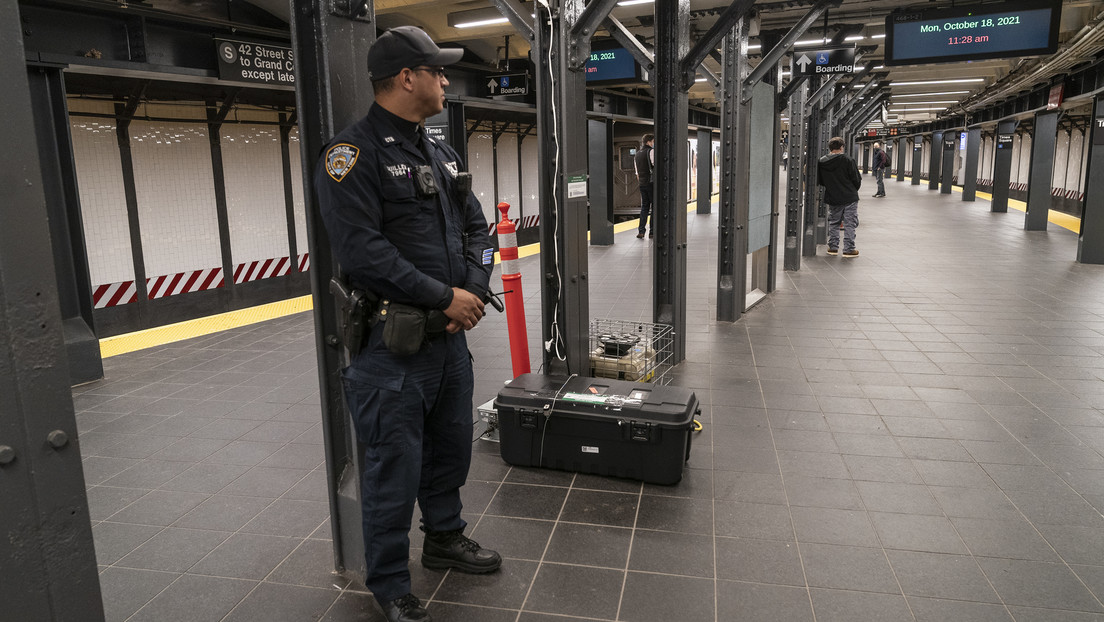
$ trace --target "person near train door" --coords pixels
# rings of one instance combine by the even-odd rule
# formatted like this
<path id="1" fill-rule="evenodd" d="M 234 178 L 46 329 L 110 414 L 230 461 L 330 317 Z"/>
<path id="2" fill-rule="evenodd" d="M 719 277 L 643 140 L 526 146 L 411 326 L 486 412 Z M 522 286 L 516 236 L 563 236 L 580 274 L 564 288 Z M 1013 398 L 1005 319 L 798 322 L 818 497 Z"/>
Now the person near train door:
<path id="1" fill-rule="evenodd" d="M 471 178 L 453 148 L 428 136 L 424 120 L 444 110 L 447 66 L 461 60 L 462 49 L 440 49 L 422 29 L 403 25 L 383 33 L 367 52 L 367 64 L 376 99 L 365 117 L 340 132 L 326 148 L 314 174 L 320 213 L 352 293 L 376 301 L 360 345 L 350 352 L 351 363 L 343 372 L 345 396 L 364 453 L 361 480 L 362 521 L 366 566 L 366 583 L 390 622 L 424 622 L 432 618 L 411 590 L 409 534 L 415 502 L 420 508 L 424 538 L 421 562 L 427 568 L 486 574 L 499 569 L 502 557 L 465 536 L 460 489 L 465 483 L 471 461 L 473 370 L 465 334 L 481 320 L 494 257 L 483 210 L 471 191 Z"/>
<path id="2" fill-rule="evenodd" d="M 858 222 L 857 208 L 859 199 L 858 192 L 861 185 L 861 180 L 856 163 L 848 156 L 844 154 L 844 140 L 839 137 L 832 137 L 829 142 L 830 153 L 820 158 L 817 167 L 819 185 L 825 187 L 824 200 L 829 209 L 828 224 L 828 255 L 838 255 L 839 249 L 840 224 L 842 220 L 844 231 L 844 240 L 843 257 L 856 257 L 860 254 L 855 245 L 855 232 Z"/>
<path id="3" fill-rule="evenodd" d="M 643 239 L 646 231 L 649 230 L 649 237 L 654 237 L 654 218 L 652 218 L 652 224 L 649 228 L 649 216 L 652 210 L 654 195 L 654 135 L 649 133 L 642 135 L 640 148 L 636 151 L 634 163 L 636 172 L 638 178 L 641 201 L 641 207 L 637 239 Z"/>
<path id="4" fill-rule="evenodd" d="M 873 146 L 873 152 L 872 156 L 873 162 L 873 174 L 877 182 L 877 193 L 872 197 L 881 198 L 885 197 L 884 176 L 889 164 L 889 158 L 879 142 L 875 142 Z"/>

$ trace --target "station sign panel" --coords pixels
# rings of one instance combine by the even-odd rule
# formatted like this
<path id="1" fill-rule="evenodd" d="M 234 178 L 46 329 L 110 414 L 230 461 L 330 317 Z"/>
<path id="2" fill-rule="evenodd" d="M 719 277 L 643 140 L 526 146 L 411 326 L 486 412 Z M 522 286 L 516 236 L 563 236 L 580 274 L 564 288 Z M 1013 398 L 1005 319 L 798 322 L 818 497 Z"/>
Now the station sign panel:
<path id="1" fill-rule="evenodd" d="M 1057 50 L 1062 0 L 1030 0 L 938 9 L 934 10 L 896 12 L 886 17 L 885 65 L 909 65 L 963 61 L 993 58 L 1008 58 L 1050 54 Z"/>
<path id="2" fill-rule="evenodd" d="M 215 39 L 220 79 L 254 83 L 294 86 L 295 82 L 293 50 L 289 47 L 261 43 L 220 39 Z"/>
<path id="3" fill-rule="evenodd" d="M 997 135 L 996 142 L 996 149 L 1011 149 L 1014 139 L 1014 134 L 1010 133 L 1002 133 Z"/>
<path id="4" fill-rule="evenodd" d="M 524 96 L 529 94 L 529 78 L 528 73 L 523 72 L 519 73 L 511 73 L 490 75 L 486 84 L 488 91 L 488 96 Z"/>
<path id="5" fill-rule="evenodd" d="M 1093 129 L 1093 145 L 1104 145 L 1104 117 L 1098 117 L 1094 119 L 1095 126 Z"/>
<path id="6" fill-rule="evenodd" d="M 854 46 L 848 46 L 809 51 L 795 52 L 791 60 L 791 71 L 793 76 L 804 75 L 810 76 L 854 73 L 856 50 Z"/>

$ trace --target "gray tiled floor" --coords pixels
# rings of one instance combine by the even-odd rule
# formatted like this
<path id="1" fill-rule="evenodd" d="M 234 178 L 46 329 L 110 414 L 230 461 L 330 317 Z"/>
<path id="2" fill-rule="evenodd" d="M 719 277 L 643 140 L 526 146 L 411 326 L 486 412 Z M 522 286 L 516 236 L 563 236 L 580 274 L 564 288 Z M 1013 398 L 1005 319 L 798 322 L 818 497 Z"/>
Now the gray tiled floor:
<path id="1" fill-rule="evenodd" d="M 670 488 L 573 474 L 509 468 L 490 443 L 479 442 L 464 500 L 473 536 L 507 557 L 502 571 L 487 577 L 431 572 L 412 564 L 416 590 L 439 621 L 540 622 L 576 619 L 642 621 L 1020 621 L 1104 621 L 1104 267 L 1074 264 L 1077 237 L 1068 231 L 1024 232 L 1022 213 L 991 214 L 985 201 L 970 204 L 908 184 L 888 183 L 889 199 L 862 201 L 858 259 L 808 257 L 798 273 L 779 273 L 779 290 L 735 324 L 714 323 L 716 216 L 690 215 L 688 360 L 674 372 L 675 382 L 695 389 L 705 408 L 684 481 Z M 311 317 L 304 314 L 106 360 L 107 379 L 74 390 L 103 590 L 110 620 L 376 621 L 370 595 L 329 570 L 332 563 Z M 650 320 L 651 244 L 626 231 L 612 248 L 591 248 L 592 316 Z M 479 401 L 491 398 L 509 371 L 503 318 L 494 314 L 471 334 Z M 539 361 L 537 258 L 524 259 L 532 357 Z"/>

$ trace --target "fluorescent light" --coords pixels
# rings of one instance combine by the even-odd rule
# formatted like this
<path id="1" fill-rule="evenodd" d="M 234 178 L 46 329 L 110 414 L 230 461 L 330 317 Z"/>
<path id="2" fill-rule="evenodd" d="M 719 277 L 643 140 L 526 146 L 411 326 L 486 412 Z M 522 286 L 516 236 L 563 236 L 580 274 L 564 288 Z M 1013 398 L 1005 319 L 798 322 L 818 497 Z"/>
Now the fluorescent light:
<path id="1" fill-rule="evenodd" d="M 696 79 L 695 77 L 695 82 L 703 82 L 707 81 L 707 78 L 703 77 L 697 77 Z"/>
<path id="2" fill-rule="evenodd" d="M 884 67 L 884 65 L 880 65 L 873 68 L 874 69 L 883 69 Z"/>
<path id="3" fill-rule="evenodd" d="M 967 78 L 963 79 L 952 79 L 944 80 L 922 81 L 918 81 L 902 82 L 894 81 L 890 83 L 893 86 L 910 86 L 931 85 L 940 84 L 963 83 L 969 83 L 984 82 L 984 78 Z"/>
<path id="4" fill-rule="evenodd" d="M 460 29 L 502 24 L 508 23 L 509 20 L 505 17 L 496 18 L 456 23 L 452 27 Z"/>
<path id="5" fill-rule="evenodd" d="M 865 37 L 861 35 L 855 35 L 853 36 L 849 36 L 844 39 L 845 42 L 852 41 L 859 41 L 865 39 Z"/>
<path id="6" fill-rule="evenodd" d="M 875 34 L 877 35 L 872 35 L 872 37 L 870 38 L 879 39 L 886 38 L 886 34 Z"/>
<path id="7" fill-rule="evenodd" d="M 895 94 L 891 96 L 893 99 L 902 98 L 925 97 L 966 94 L 970 93 L 970 91 L 951 91 L 949 92 L 921 93 L 911 94 L 903 94 L 899 95 Z"/>
<path id="8" fill-rule="evenodd" d="M 760 50 L 762 46 L 760 45 L 762 44 L 749 44 L 748 46 L 748 50 Z"/>
<path id="9" fill-rule="evenodd" d="M 808 40 L 798 41 L 794 43 L 794 47 L 801 46 L 817 45 L 821 45 L 827 43 L 827 39 L 818 39 L 814 40 Z"/>
<path id="10" fill-rule="evenodd" d="M 791 71 L 783 71 L 781 74 L 783 77 L 792 75 L 791 74 Z"/>
<path id="11" fill-rule="evenodd" d="M 654 3 L 655 0 L 623 0 L 619 2 L 618 1 L 617 6 L 630 6 L 643 4 Z"/>
<path id="12" fill-rule="evenodd" d="M 906 105 L 910 106 L 917 105 L 927 105 L 950 104 L 956 104 L 960 102 L 954 100 L 949 101 L 934 101 L 906 102 L 902 102 L 899 104 L 893 104 L 896 105 Z"/>

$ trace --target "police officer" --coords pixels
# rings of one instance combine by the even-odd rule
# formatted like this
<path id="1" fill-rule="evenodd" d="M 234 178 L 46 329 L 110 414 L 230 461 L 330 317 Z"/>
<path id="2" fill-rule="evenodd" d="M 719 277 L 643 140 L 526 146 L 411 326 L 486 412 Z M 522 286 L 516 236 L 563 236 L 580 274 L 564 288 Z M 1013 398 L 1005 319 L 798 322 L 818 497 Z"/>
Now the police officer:
<path id="1" fill-rule="evenodd" d="M 464 331 L 474 328 L 483 316 L 482 297 L 487 289 L 493 254 L 482 209 L 470 191 L 470 179 L 454 149 L 427 136 L 423 120 L 442 111 L 448 82 L 444 67 L 461 60 L 462 49 L 440 49 L 423 30 L 405 25 L 382 34 L 368 52 L 367 62 L 376 100 L 364 118 L 344 130 L 328 145 L 314 173 L 319 206 L 334 249 L 352 287 L 376 294 L 392 312 L 381 316 L 344 373 L 346 399 L 361 443 L 365 446 L 362 479 L 362 515 L 367 571 L 366 583 L 391 622 L 418 622 L 432 619 L 412 591 L 409 567 L 409 533 L 415 500 L 421 508 L 424 539 L 421 563 L 428 568 L 483 573 L 498 570 L 502 557 L 465 537 L 459 489 L 465 482 L 471 460 L 473 373 Z M 386 342 L 388 328 L 403 328 L 394 311 L 401 307 L 425 315 L 424 335 L 417 333 L 410 355 Z"/>

